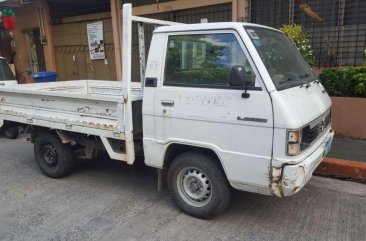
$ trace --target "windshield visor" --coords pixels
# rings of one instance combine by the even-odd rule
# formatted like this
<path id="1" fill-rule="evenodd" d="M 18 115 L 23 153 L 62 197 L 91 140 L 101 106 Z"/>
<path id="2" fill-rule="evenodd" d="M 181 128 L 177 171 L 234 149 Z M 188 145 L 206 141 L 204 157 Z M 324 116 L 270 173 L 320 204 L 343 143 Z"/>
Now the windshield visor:
<path id="1" fill-rule="evenodd" d="M 278 91 L 307 83 L 316 79 L 310 67 L 304 59 L 296 47 L 283 33 L 273 30 L 257 27 L 245 27 L 246 30 L 272 79 L 272 80 Z"/>

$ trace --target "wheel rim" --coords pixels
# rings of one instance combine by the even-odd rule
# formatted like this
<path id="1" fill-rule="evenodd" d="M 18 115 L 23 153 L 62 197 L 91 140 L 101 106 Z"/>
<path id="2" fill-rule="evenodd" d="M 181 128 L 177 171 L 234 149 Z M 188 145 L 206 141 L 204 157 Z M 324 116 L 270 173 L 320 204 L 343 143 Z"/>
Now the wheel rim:
<path id="1" fill-rule="evenodd" d="M 44 162 L 47 166 L 48 167 L 52 169 L 56 168 L 56 167 L 58 163 L 58 156 L 57 152 L 56 147 L 50 144 L 47 144 L 43 146 L 41 150 L 42 156 L 42 158 Z"/>
<path id="2" fill-rule="evenodd" d="M 192 206 L 197 207 L 202 207 L 208 204 L 212 197 L 212 190 L 211 183 L 207 175 L 201 170 L 197 168 L 193 167 L 188 167 L 180 171 L 177 177 L 177 186 L 179 194 L 183 198 L 185 202 Z"/>

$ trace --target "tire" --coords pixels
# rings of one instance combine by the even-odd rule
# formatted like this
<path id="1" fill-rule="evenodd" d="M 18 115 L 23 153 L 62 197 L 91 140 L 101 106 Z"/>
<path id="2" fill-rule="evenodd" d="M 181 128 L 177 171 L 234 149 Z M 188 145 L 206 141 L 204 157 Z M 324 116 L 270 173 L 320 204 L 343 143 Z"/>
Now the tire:
<path id="1" fill-rule="evenodd" d="M 11 139 L 16 139 L 18 137 L 19 133 L 19 128 L 17 127 L 11 127 L 9 128 L 5 128 L 4 130 L 4 134 L 6 138 Z"/>
<path id="2" fill-rule="evenodd" d="M 36 136 L 34 144 L 34 151 L 37 163 L 42 172 L 47 176 L 53 178 L 61 178 L 66 176 L 70 174 L 73 168 L 74 164 L 73 153 L 71 147 L 68 145 L 63 144 L 57 135 L 53 133 L 45 132 L 41 132 Z"/>
<path id="3" fill-rule="evenodd" d="M 197 152 L 185 152 L 174 159 L 168 171 L 168 185 L 169 191 L 179 208 L 184 212 L 192 216 L 203 219 L 210 219 L 222 212 L 227 208 L 230 202 L 232 190 L 220 165 L 212 158 L 207 155 Z"/>

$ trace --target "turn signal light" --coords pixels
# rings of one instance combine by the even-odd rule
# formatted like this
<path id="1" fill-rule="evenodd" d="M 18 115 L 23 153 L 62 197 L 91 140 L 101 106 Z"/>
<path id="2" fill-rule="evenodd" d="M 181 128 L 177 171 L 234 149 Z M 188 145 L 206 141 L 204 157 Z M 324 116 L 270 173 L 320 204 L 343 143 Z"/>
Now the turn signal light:
<path id="1" fill-rule="evenodd" d="M 292 131 L 287 131 L 287 155 L 292 156 L 298 155 L 301 151 L 301 137 L 302 135 L 301 130 L 290 130 Z"/>

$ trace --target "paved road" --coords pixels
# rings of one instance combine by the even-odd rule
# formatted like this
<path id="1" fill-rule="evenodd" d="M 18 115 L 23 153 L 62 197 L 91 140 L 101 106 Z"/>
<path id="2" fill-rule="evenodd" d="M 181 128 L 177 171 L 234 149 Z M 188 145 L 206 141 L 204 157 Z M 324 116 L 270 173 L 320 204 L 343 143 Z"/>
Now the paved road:
<path id="1" fill-rule="evenodd" d="M 59 180 L 50 179 L 42 175 L 35 163 L 31 144 L 26 143 L 24 139 L 13 141 L 0 138 L 0 221 L 1 225 L 0 232 L 3 240 L 181 240 L 275 240 L 366 240 L 366 185 L 324 178 L 316 177 L 296 196 L 283 199 L 242 192 L 237 192 L 230 208 L 222 215 L 211 221 L 199 220 L 186 215 L 177 210 L 166 191 L 157 192 L 155 174 L 153 169 L 130 167 L 116 161 L 104 160 L 79 163 L 76 171 L 72 176 Z"/>

